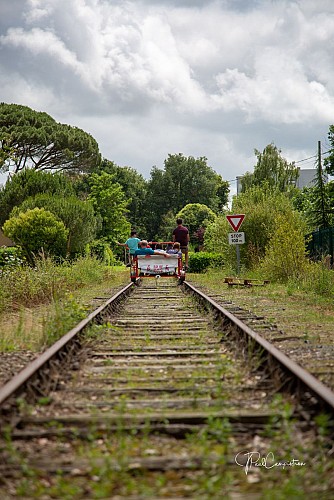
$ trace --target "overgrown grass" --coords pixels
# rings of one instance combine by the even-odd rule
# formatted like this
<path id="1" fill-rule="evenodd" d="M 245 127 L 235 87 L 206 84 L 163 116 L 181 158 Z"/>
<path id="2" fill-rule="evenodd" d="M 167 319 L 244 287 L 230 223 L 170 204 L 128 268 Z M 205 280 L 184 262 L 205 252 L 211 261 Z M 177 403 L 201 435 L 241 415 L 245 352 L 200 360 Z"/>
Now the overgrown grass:
<path id="1" fill-rule="evenodd" d="M 323 263 L 310 263 L 307 268 L 306 272 L 298 279 L 293 280 L 289 280 L 288 284 L 290 288 L 296 288 L 301 290 L 307 293 L 309 293 L 330 299 L 334 299 L 334 271 L 325 267 Z"/>
<path id="2" fill-rule="evenodd" d="M 308 261 L 303 272 L 296 276 L 291 276 L 283 281 L 280 279 L 276 280 L 274 275 L 268 269 L 264 270 L 262 266 L 248 271 L 245 267 L 240 269 L 239 277 L 253 279 L 270 279 L 271 283 L 285 287 L 288 295 L 296 293 L 303 293 L 328 300 L 332 301 L 334 297 L 334 270 L 328 268 L 321 262 L 312 262 Z M 237 277 L 237 274 L 233 268 L 229 266 L 224 266 L 220 270 L 210 268 L 204 272 L 201 276 L 197 275 L 195 279 L 212 286 L 216 283 L 223 282 L 226 276 Z M 191 278 L 191 274 L 188 276 Z"/>
<path id="3" fill-rule="evenodd" d="M 57 265 L 48 259 L 39 261 L 34 269 L 26 267 L 4 272 L 0 279 L 0 352 L 25 349 L 38 350 L 45 346 L 49 345 L 80 321 L 86 315 L 88 307 L 93 308 L 90 303 L 94 296 L 109 295 L 111 289 L 119 286 L 125 281 L 128 274 L 124 267 L 107 267 L 93 257 L 84 257 L 71 264 Z"/>
<path id="4" fill-rule="evenodd" d="M 58 265 L 49 259 L 42 259 L 37 261 L 35 268 L 27 267 L 21 267 L 10 270 L 3 271 L 1 275 L 0 284 L 0 313 L 11 310 L 20 308 L 20 306 L 31 307 L 38 304 L 47 303 L 63 296 L 71 290 L 75 290 L 91 283 L 101 281 L 113 275 L 113 268 L 108 268 L 94 257 L 82 257 L 72 264 L 66 263 L 62 265 Z"/>

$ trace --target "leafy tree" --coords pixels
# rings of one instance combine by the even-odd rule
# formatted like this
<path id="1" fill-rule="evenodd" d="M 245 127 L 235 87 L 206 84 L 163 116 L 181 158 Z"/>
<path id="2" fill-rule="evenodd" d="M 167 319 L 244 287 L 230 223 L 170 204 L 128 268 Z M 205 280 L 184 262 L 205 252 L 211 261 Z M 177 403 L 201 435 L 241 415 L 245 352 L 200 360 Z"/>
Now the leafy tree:
<path id="1" fill-rule="evenodd" d="M 205 251 L 223 254 L 228 262 L 233 258 L 229 256 L 227 259 L 226 256 L 229 255 L 230 246 L 228 243 L 228 234 L 230 231 L 230 227 L 226 219 L 225 215 L 218 215 L 214 221 L 209 224 L 205 232 L 204 239 L 204 247 Z"/>
<path id="2" fill-rule="evenodd" d="M 163 219 L 167 214 L 171 212 L 171 218 L 174 218 L 173 204 L 169 197 L 172 190 L 172 183 L 169 177 L 165 175 L 163 171 L 153 167 L 151 174 L 151 178 L 148 184 L 148 192 L 146 201 L 147 227 L 148 235 L 147 233 L 147 238 L 153 240 L 166 239 L 161 237 L 165 232 L 165 223 Z"/>
<path id="3" fill-rule="evenodd" d="M 19 205 L 26 199 L 41 193 L 45 193 L 53 195 L 71 196 L 75 194 L 73 186 L 71 182 L 64 174 L 35 171 L 30 169 L 25 169 L 17 174 L 9 177 L 4 187 L 0 188 L 0 224 L 3 224 L 9 217 L 9 215 L 14 207 Z"/>
<path id="4" fill-rule="evenodd" d="M 218 174 L 208 165 L 206 157 L 195 158 L 191 156 L 186 157 L 182 153 L 168 156 L 164 163 L 164 170 L 153 167 L 148 185 L 147 210 L 151 233 L 156 235 L 161 229 L 161 218 L 171 210 L 176 213 L 183 207 L 190 203 L 197 203 L 204 204 L 215 211 L 221 210 L 227 204 L 229 190 L 227 181 L 223 181 L 222 177 Z"/>
<path id="5" fill-rule="evenodd" d="M 198 242 L 198 234 L 196 237 L 196 232 L 198 232 L 201 228 L 205 229 L 209 223 L 214 221 L 216 217 L 215 213 L 208 207 L 206 205 L 197 203 L 188 204 L 180 210 L 176 216 L 178 218 L 182 218 L 184 222 L 184 225 L 188 227 L 189 231 L 190 240 L 193 244 Z"/>
<path id="6" fill-rule="evenodd" d="M 59 195 L 39 194 L 25 200 L 20 206 L 13 209 L 11 216 L 16 216 L 21 212 L 25 212 L 36 207 L 45 209 L 52 213 L 63 222 L 68 231 L 67 246 L 67 253 L 71 255 L 85 252 L 85 246 L 93 240 L 95 236 L 97 227 L 97 222 L 94 211 L 93 205 L 87 201 L 82 201 L 74 196 L 64 197 Z"/>
<path id="7" fill-rule="evenodd" d="M 255 149 L 255 154 L 257 158 L 257 164 L 255 165 L 253 173 L 248 172 L 241 178 L 242 191 L 245 191 L 253 186 L 260 186 L 265 184 L 271 188 L 275 188 L 282 192 L 285 192 L 294 187 L 299 175 L 299 169 L 292 163 L 288 163 L 281 155 L 281 151 L 272 143 L 265 147 L 262 153 Z"/>
<path id="8" fill-rule="evenodd" d="M 295 207 L 298 211 L 302 213 L 305 220 L 309 226 L 309 230 L 322 229 L 332 226 L 334 222 L 334 181 L 327 182 L 328 178 L 327 172 L 322 169 L 321 157 L 317 163 L 317 173 L 314 180 L 314 185 L 311 187 L 306 187 L 296 192 L 292 199 Z"/>
<path id="9" fill-rule="evenodd" d="M 142 175 L 132 168 L 127 166 L 123 167 L 118 166 L 114 162 L 104 159 L 101 164 L 97 172 L 99 173 L 104 172 L 113 175 L 114 182 L 120 184 L 128 201 L 128 213 L 127 217 L 131 224 L 131 226 L 137 230 L 138 234 L 146 234 L 146 223 L 145 210 L 147 191 L 147 182 Z"/>
<path id="10" fill-rule="evenodd" d="M 314 198 L 313 207 L 311 218 L 312 222 L 319 228 L 323 229 L 329 227 L 333 219 L 332 212 L 333 214 L 333 210 L 331 206 L 330 190 L 326 184 L 326 175 L 323 171 L 322 166 L 320 161 L 317 167 L 317 174 L 315 180 L 315 185 L 313 189 Z"/>
<path id="11" fill-rule="evenodd" d="M 296 193 L 292 199 L 294 207 L 302 215 L 304 220 L 308 226 L 308 231 L 313 231 L 320 228 L 325 228 L 334 224 L 333 202 L 334 198 L 334 183 L 331 182 L 321 187 L 321 197 L 319 194 L 319 187 L 315 186 L 310 187 L 306 187 Z"/>
<path id="12" fill-rule="evenodd" d="M 90 171 L 100 163 L 100 155 L 97 143 L 91 135 L 76 127 L 64 124 L 57 123 L 51 116 L 44 112 L 37 112 L 26 106 L 12 104 L 0 103 L 0 170 L 5 171 L 11 171 L 15 173 L 26 168 L 32 168 L 36 170 L 48 170 L 53 169 L 75 171 Z"/>
<path id="13" fill-rule="evenodd" d="M 55 215 L 43 208 L 34 208 L 33 210 L 29 210 L 22 212 L 6 221 L 3 227 L 4 234 L 14 241 L 19 246 L 20 246 L 30 262 L 34 263 L 34 257 L 42 251 L 53 256 L 65 256 L 66 252 L 66 245 L 68 232 L 63 222 L 58 220 Z"/>
<path id="14" fill-rule="evenodd" d="M 95 173 L 90 176 L 88 180 L 90 187 L 90 193 L 88 198 L 92 203 L 95 209 L 95 213 L 101 217 L 102 225 L 98 235 L 99 238 L 105 238 L 110 242 L 127 239 L 131 226 L 126 217 L 127 211 L 127 202 L 121 186 L 114 181 L 114 176 L 104 172 L 100 175 Z"/>
<path id="15" fill-rule="evenodd" d="M 169 210 L 167 213 L 162 216 L 160 223 L 160 228 L 159 233 L 157 238 L 152 238 L 154 239 L 162 241 L 172 241 L 172 233 L 174 229 L 176 226 L 176 217 L 173 211 Z"/>
<path id="16" fill-rule="evenodd" d="M 328 136 L 329 142 L 331 146 L 330 151 L 330 155 L 325 158 L 324 163 L 327 173 L 331 175 L 334 175 L 334 125 L 330 125 L 329 130 Z"/>

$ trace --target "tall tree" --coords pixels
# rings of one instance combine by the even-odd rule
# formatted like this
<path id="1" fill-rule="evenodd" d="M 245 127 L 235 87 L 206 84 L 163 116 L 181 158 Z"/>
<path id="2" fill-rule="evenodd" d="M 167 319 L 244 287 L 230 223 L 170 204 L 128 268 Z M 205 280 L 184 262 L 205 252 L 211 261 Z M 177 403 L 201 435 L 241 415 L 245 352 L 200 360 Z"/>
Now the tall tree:
<path id="1" fill-rule="evenodd" d="M 101 238 L 105 238 L 110 242 L 127 239 L 130 229 L 130 224 L 126 218 L 127 211 L 127 201 L 121 186 L 114 181 L 113 175 L 104 172 L 101 174 L 93 174 L 89 177 L 90 191 L 88 198 L 93 204 L 96 214 L 101 217 L 102 226 L 98 235 Z"/>
<path id="2" fill-rule="evenodd" d="M 281 155 L 281 151 L 272 143 L 265 147 L 262 153 L 255 149 L 255 154 L 257 158 L 257 164 L 255 165 L 253 173 L 247 172 L 246 173 L 241 180 L 242 190 L 243 192 L 253 186 L 260 186 L 265 184 L 271 188 L 277 189 L 281 192 L 285 192 L 295 185 L 299 175 L 299 169 L 292 163 L 288 163 Z"/>
<path id="3" fill-rule="evenodd" d="M 333 194 L 334 182 L 328 182 L 328 174 L 322 169 L 321 144 L 319 140 L 318 147 L 317 173 L 314 180 L 314 185 L 311 187 L 305 188 L 293 197 L 293 202 L 296 209 L 303 214 L 305 220 L 308 224 L 311 230 L 327 228 L 333 224 L 334 218 L 334 198 Z"/>
<path id="4" fill-rule="evenodd" d="M 330 125 L 329 130 L 328 137 L 331 147 L 329 151 L 329 156 L 326 157 L 324 161 L 324 165 L 326 170 L 328 174 L 333 175 L 334 175 L 334 125 Z"/>
<path id="5" fill-rule="evenodd" d="M 94 169 L 101 161 L 98 145 L 94 138 L 89 134 L 78 128 L 56 122 L 51 116 L 44 112 L 37 112 L 26 106 L 12 104 L 0 103 L 0 171 L 11 171 L 15 173 L 26 168 L 32 168 L 36 170 L 48 170 L 53 169 L 85 172 Z"/>
<path id="6" fill-rule="evenodd" d="M 164 163 L 164 170 L 154 167 L 151 172 L 151 177 L 148 184 L 147 209 L 150 224 L 151 236 L 158 234 L 163 216 L 172 210 L 176 213 L 183 207 L 190 203 L 199 203 L 204 204 L 215 211 L 221 210 L 227 204 L 229 190 L 228 183 L 208 165 L 206 157 L 195 158 L 191 156 L 186 157 L 182 153 L 168 156 Z"/>
<path id="7" fill-rule="evenodd" d="M 319 228 L 325 228 L 329 227 L 330 223 L 331 214 L 330 199 L 328 195 L 328 189 L 326 189 L 326 181 L 327 175 L 323 171 L 322 165 L 321 150 L 321 143 L 319 140 L 318 145 L 318 152 L 317 173 L 315 181 L 315 186 L 314 190 L 315 198 L 313 220 L 315 221 Z"/>
<path id="8" fill-rule="evenodd" d="M 137 230 L 138 234 L 146 235 L 146 219 L 145 208 L 147 192 L 147 182 L 142 175 L 132 168 L 127 166 L 123 167 L 116 165 L 114 162 L 104 159 L 99 167 L 98 172 L 105 172 L 113 175 L 114 182 L 116 182 L 121 185 L 128 202 L 128 213 L 127 217 L 131 224 L 131 226 Z"/>

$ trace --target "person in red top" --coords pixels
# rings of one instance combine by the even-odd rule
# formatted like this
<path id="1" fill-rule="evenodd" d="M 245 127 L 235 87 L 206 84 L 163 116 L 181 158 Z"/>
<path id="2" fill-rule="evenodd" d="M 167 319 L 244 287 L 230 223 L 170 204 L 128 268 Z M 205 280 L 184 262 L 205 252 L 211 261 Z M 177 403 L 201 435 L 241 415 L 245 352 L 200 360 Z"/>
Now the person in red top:
<path id="1" fill-rule="evenodd" d="M 189 235 L 189 231 L 187 227 L 183 226 L 183 220 L 179 217 L 176 222 L 177 222 L 177 227 L 174 229 L 172 234 L 173 242 L 179 242 L 180 244 L 182 254 L 184 254 L 185 258 L 185 270 L 189 269 L 188 268 L 188 244 L 190 239 Z"/>

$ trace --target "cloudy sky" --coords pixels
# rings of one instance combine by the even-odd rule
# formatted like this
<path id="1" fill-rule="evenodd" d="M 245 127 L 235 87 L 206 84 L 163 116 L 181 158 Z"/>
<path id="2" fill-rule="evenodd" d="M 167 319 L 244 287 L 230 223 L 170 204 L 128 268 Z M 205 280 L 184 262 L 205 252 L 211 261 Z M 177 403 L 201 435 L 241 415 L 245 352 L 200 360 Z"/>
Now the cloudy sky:
<path id="1" fill-rule="evenodd" d="M 228 181 L 255 167 L 254 148 L 261 150 L 271 141 L 282 150 L 282 155 L 290 161 L 298 161 L 316 154 L 317 141 L 321 139 L 324 151 L 328 149 L 327 137 L 329 126 L 334 123 L 334 0 L 116 0 L 0 0 L 0 101 L 22 104 L 48 113 L 60 122 L 79 127 L 92 134 L 98 143 L 103 156 L 121 165 L 131 166 L 148 178 L 153 165 L 160 167 L 169 153 L 182 153 L 196 157 L 206 156 L 210 165 Z M 305 168 L 313 167 L 313 159 L 298 164 Z"/>

